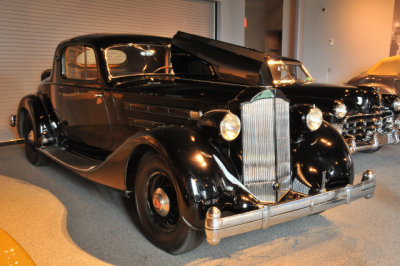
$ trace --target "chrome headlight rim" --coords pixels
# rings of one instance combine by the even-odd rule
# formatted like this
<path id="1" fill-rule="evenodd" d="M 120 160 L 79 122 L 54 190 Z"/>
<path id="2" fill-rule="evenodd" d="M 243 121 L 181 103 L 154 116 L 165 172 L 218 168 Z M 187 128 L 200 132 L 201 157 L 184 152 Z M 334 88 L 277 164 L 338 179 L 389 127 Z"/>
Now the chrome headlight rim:
<path id="1" fill-rule="evenodd" d="M 397 99 L 397 100 L 393 102 L 392 107 L 392 109 L 396 112 L 400 112 L 400 99 Z"/>
<path id="2" fill-rule="evenodd" d="M 322 111 L 318 108 L 314 106 L 309 111 L 306 117 L 306 122 L 307 126 L 310 131 L 315 131 L 319 129 L 322 124 L 323 120 L 323 116 Z"/>
<path id="3" fill-rule="evenodd" d="M 333 124 L 331 124 L 333 128 L 334 128 L 341 134 L 343 134 L 343 124 L 335 123 Z"/>
<path id="4" fill-rule="evenodd" d="M 223 117 L 223 118 L 220 123 L 220 133 L 224 140 L 228 141 L 232 141 L 236 139 L 239 135 L 241 131 L 241 122 L 239 117 L 233 113 L 229 112 Z"/>
<path id="5" fill-rule="evenodd" d="M 347 112 L 347 107 L 343 102 L 342 104 L 341 102 L 337 104 L 334 108 L 334 113 L 335 117 L 339 119 L 343 119 L 347 114 L 348 110 Z"/>

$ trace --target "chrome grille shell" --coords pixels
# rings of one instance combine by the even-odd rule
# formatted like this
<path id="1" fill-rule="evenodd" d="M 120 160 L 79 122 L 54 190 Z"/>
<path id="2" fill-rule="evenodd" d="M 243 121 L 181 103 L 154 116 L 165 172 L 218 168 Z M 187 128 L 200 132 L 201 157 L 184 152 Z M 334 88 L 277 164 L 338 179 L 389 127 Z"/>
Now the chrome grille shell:
<path id="1" fill-rule="evenodd" d="M 289 102 L 280 98 L 264 98 L 242 104 L 242 132 L 243 154 L 243 183 L 256 198 L 263 202 L 272 203 L 279 201 L 290 189 L 290 144 L 289 121 Z"/>

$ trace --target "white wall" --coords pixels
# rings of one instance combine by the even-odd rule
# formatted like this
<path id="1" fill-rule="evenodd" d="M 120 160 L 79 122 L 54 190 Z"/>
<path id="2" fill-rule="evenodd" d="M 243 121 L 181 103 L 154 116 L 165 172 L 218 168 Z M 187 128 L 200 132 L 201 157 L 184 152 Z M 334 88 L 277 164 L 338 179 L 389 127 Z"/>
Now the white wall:
<path id="1" fill-rule="evenodd" d="M 394 4 L 394 0 L 304 0 L 304 23 L 303 25 L 302 60 L 313 76 L 316 80 L 321 82 L 338 83 L 346 82 L 352 77 L 366 70 L 379 60 L 389 55 L 389 50 Z M 328 43 L 328 39 L 334 39 L 334 45 L 329 47 Z M 322 8 L 326 8 L 326 12 L 322 12 Z"/>
<path id="2" fill-rule="evenodd" d="M 226 42 L 232 43 L 238 45 L 244 46 L 244 37 L 245 39 L 244 30 L 245 6 L 245 0 L 222 0 L 218 2 L 217 29 L 217 39 Z"/>
<path id="3" fill-rule="evenodd" d="M 267 30 L 282 30 L 282 10 L 283 0 L 245 0 L 245 15 L 247 19 L 247 27 L 245 30 L 245 43 L 246 47 L 254 49 L 261 51 L 266 51 L 267 48 L 265 39 Z"/>

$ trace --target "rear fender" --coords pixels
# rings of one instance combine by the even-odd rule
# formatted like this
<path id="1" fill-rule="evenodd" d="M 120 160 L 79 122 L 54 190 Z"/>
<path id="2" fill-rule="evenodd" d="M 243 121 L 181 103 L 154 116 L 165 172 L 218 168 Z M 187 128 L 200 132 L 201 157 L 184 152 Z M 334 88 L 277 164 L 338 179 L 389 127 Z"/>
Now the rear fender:
<path id="1" fill-rule="evenodd" d="M 17 116 L 17 129 L 20 137 L 24 137 L 23 134 L 24 119 L 28 114 L 32 120 L 33 130 L 35 137 L 36 142 L 36 146 L 40 147 L 43 143 L 44 135 L 46 135 L 47 140 L 46 145 L 54 143 L 54 138 L 50 137 L 53 132 L 51 122 L 45 108 L 42 103 L 39 97 L 35 95 L 28 95 L 23 98 L 20 102 L 18 109 Z"/>

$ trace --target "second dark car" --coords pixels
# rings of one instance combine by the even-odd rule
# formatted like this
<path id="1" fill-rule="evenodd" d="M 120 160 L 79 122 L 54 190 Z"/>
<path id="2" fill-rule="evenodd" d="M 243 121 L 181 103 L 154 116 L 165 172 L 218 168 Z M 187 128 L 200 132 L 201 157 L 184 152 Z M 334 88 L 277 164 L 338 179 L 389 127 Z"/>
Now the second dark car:
<path id="1" fill-rule="evenodd" d="M 299 103 L 307 103 L 312 104 L 320 108 L 324 115 L 324 119 L 333 125 L 344 137 L 351 151 L 366 151 L 373 152 L 387 144 L 395 144 L 399 143 L 400 115 L 400 100 L 398 96 L 389 91 L 383 90 L 373 84 L 369 86 L 336 85 L 319 83 L 315 82 L 309 73 L 300 61 L 294 59 L 271 56 L 268 60 L 268 64 L 273 78 L 274 84 L 281 89 L 290 100 L 292 104 Z"/>

